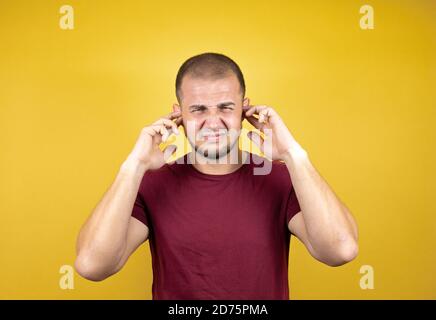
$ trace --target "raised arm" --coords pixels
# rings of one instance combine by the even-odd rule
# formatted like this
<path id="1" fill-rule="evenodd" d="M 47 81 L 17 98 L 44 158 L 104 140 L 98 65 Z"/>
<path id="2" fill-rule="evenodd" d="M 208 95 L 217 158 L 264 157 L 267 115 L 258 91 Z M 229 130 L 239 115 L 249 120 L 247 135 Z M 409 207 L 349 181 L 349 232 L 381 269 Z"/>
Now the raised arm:
<path id="1" fill-rule="evenodd" d="M 179 112 L 174 112 L 142 129 L 141 133 L 132 151 L 122 165 L 114 181 L 85 223 L 82 227 L 77 238 L 75 269 L 84 278 L 95 281 L 100 281 L 119 271 L 136 248 L 148 238 L 149 228 L 131 215 L 140 185 L 146 171 L 158 169 L 165 164 L 165 160 L 175 152 L 175 148 L 170 146 L 162 152 L 158 147 L 161 142 L 166 140 L 172 131 L 178 134 L 177 126 L 181 121 Z"/>
<path id="2" fill-rule="evenodd" d="M 320 175 L 310 161 L 306 151 L 299 145 L 275 110 L 267 106 L 250 106 L 245 109 L 245 118 L 257 129 L 264 133 L 265 138 L 254 132 L 250 132 L 249 138 L 260 147 L 267 157 L 285 162 L 288 169 L 301 210 L 301 214 L 296 215 L 289 221 L 288 229 L 301 240 L 312 255 L 321 262 L 331 266 L 338 266 L 353 260 L 358 254 L 358 231 L 356 222 L 348 209 L 335 194 L 328 184 Z"/>
<path id="3" fill-rule="evenodd" d="M 298 146 L 289 150 L 284 159 L 292 179 L 293 186 L 302 211 L 301 214 L 294 216 L 289 223 L 288 228 L 294 234 L 304 243 L 310 253 L 318 260 L 330 266 L 339 266 L 351 261 L 357 256 L 358 250 L 358 231 L 356 222 L 346 206 L 341 201 L 327 183 L 320 175 L 311 163 L 306 152 Z"/>

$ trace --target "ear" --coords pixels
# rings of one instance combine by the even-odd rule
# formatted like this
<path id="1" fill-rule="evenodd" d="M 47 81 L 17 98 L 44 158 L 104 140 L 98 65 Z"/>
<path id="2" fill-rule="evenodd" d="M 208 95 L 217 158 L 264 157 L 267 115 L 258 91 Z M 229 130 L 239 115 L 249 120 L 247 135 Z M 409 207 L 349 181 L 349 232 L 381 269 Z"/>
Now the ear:
<path id="1" fill-rule="evenodd" d="M 243 99 L 242 110 L 243 108 L 241 118 L 242 122 L 245 118 L 245 111 L 244 109 L 249 106 L 249 102 L 250 102 L 248 97 L 247 97 Z"/>
<path id="2" fill-rule="evenodd" d="M 180 111 L 181 111 L 181 106 L 180 108 L 179 104 L 175 103 L 173 105 L 173 112 Z"/>
<path id="3" fill-rule="evenodd" d="M 179 104 L 175 103 L 173 105 L 173 112 L 180 111 L 181 113 L 181 106 Z M 186 130 L 184 125 L 183 121 L 176 121 L 177 124 L 183 127 L 184 130 Z M 182 117 L 180 115 L 180 117 L 178 119 Z"/>

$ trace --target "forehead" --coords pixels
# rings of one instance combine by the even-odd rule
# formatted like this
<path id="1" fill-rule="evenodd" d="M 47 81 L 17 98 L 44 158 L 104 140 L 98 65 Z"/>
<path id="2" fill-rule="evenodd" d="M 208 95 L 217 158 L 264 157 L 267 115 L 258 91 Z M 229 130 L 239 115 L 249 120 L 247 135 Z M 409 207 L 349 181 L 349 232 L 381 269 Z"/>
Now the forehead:
<path id="1" fill-rule="evenodd" d="M 197 78 L 187 75 L 182 82 L 181 89 L 182 103 L 185 105 L 197 104 L 214 105 L 223 101 L 235 101 L 239 99 L 241 94 L 240 89 L 240 85 L 235 75 L 231 75 L 221 78 L 213 79 L 201 78 Z"/>

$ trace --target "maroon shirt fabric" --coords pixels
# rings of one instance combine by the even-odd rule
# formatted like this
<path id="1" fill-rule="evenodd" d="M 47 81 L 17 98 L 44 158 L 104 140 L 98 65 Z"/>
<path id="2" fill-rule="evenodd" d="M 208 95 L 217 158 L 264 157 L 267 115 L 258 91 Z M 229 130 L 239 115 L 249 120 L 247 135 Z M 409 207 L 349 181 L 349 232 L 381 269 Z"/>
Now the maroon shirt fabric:
<path id="1" fill-rule="evenodd" d="M 167 164 L 157 170 L 146 172 L 140 186 L 132 213 L 133 216 L 148 226 L 153 273 L 152 295 L 154 300 L 165 299 L 199 299 L 203 300 L 224 299 L 248 299 L 285 300 L 289 299 L 288 277 L 288 260 L 291 233 L 288 228 L 288 222 L 300 209 L 286 165 L 282 162 L 273 161 L 271 172 L 266 175 L 253 175 L 253 167 L 264 167 L 258 155 L 250 154 L 249 160 L 234 172 L 222 175 L 211 175 L 202 173 L 187 163 L 187 155 L 184 156 L 185 164 Z"/>

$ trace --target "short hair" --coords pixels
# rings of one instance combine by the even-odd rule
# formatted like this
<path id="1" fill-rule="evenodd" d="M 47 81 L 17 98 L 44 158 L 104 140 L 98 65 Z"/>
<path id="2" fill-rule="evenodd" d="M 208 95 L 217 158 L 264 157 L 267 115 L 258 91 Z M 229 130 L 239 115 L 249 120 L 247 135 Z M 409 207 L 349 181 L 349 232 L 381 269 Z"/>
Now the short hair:
<path id="1" fill-rule="evenodd" d="M 217 79 L 225 77 L 232 73 L 236 76 L 239 82 L 241 91 L 243 98 L 245 95 L 245 81 L 241 70 L 237 63 L 230 58 L 224 55 L 219 53 L 207 52 L 191 57 L 182 64 L 178 71 L 175 84 L 176 88 L 176 95 L 179 102 L 181 101 L 181 91 L 180 93 L 183 78 L 188 75 L 197 78 Z"/>

